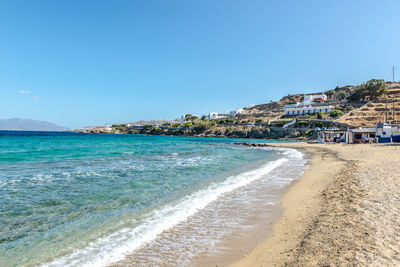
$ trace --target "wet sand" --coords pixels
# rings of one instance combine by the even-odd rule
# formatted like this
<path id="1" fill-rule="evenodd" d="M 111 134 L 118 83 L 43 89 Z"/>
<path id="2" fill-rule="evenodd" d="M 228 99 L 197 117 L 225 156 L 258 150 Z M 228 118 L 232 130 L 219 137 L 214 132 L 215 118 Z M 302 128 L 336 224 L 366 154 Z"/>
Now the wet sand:
<path id="1" fill-rule="evenodd" d="M 308 150 L 313 154 L 310 167 L 305 172 L 303 177 L 291 186 L 285 194 L 282 203 L 284 210 L 283 216 L 273 227 L 272 234 L 232 266 L 400 266 L 400 146 L 325 144 L 288 143 L 275 145 Z"/>

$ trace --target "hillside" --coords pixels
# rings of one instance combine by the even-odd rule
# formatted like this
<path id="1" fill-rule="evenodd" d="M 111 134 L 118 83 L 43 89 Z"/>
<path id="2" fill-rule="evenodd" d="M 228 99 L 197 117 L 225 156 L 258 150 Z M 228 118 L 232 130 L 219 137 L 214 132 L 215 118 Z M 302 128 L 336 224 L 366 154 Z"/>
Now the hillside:
<path id="1" fill-rule="evenodd" d="M 331 107 L 331 112 L 316 112 L 297 115 L 284 115 L 284 106 L 290 103 L 302 102 L 305 94 L 299 94 L 284 96 L 278 101 L 257 105 L 243 109 L 243 112 L 234 116 L 216 119 L 208 119 L 205 115 L 199 118 L 195 117 L 186 121 L 171 121 L 160 124 L 161 121 L 149 121 L 137 123 L 113 125 L 109 127 L 96 127 L 84 130 L 84 132 L 101 133 L 121 133 L 159 135 L 192 136 L 245 138 L 315 138 L 318 129 L 325 128 L 339 128 L 344 129 L 348 127 L 374 127 L 378 121 L 384 121 L 386 104 L 388 109 L 387 116 L 389 121 L 394 120 L 400 121 L 400 83 L 393 83 L 387 82 L 388 94 L 379 97 L 375 100 L 369 102 L 364 98 L 357 98 L 353 96 L 363 89 L 359 86 L 345 86 L 312 94 L 317 95 L 324 93 L 328 98 L 322 103 Z M 393 106 L 396 114 L 391 113 Z"/>
<path id="2" fill-rule="evenodd" d="M 49 122 L 43 121 L 34 120 L 30 119 L 13 118 L 11 119 L 0 119 L 0 130 L 4 130 L 25 131 L 60 131 L 67 130 L 67 128 L 62 126 L 57 125 Z"/>
<path id="3" fill-rule="evenodd" d="M 385 114 L 387 109 L 387 117 L 388 121 L 393 121 L 393 115 L 394 117 L 394 121 L 400 121 L 400 82 L 391 83 L 393 82 L 387 82 L 388 90 L 388 94 L 380 97 L 377 99 L 369 102 L 365 105 L 358 109 L 352 111 L 347 114 L 337 121 L 340 122 L 345 123 L 352 127 L 375 127 L 379 121 L 384 122 L 385 120 Z"/>
<path id="4" fill-rule="evenodd" d="M 268 122 L 279 119 L 284 117 L 284 106 L 289 103 L 300 102 L 304 100 L 304 94 L 296 94 L 292 95 L 288 95 L 283 97 L 278 101 L 276 101 L 265 104 L 256 105 L 252 107 L 244 109 L 244 113 L 237 116 L 237 119 L 242 120 L 240 121 L 254 122 L 258 119 L 262 119 L 263 121 Z M 337 87 L 333 89 L 322 92 L 316 92 L 311 94 L 319 94 L 323 93 L 328 97 L 326 103 L 330 105 L 335 105 L 343 106 L 339 108 L 350 106 L 357 108 L 360 106 L 360 103 L 350 102 L 345 100 L 346 98 L 355 87 L 348 85 L 343 87 Z"/>

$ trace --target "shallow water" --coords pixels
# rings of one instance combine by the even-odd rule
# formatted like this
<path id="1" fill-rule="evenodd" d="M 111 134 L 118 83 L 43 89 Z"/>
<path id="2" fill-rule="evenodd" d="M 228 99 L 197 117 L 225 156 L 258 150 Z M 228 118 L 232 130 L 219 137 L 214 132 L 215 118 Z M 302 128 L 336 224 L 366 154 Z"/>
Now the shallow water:
<path id="1" fill-rule="evenodd" d="M 304 165 L 302 155 L 289 150 L 261 149 L 226 144 L 238 140 L 199 138 L 158 137 L 134 135 L 112 135 L 90 134 L 0 132 L 0 260 L 1 266 L 45 265 L 50 266 L 102 266 L 125 261 L 127 256 L 132 261 L 143 265 L 164 263 L 187 264 L 200 252 L 215 245 L 246 219 L 242 212 L 246 206 L 236 205 L 231 214 L 223 214 L 223 210 L 235 203 L 250 203 L 260 202 L 259 193 L 250 193 L 255 190 L 283 188 L 299 176 Z M 270 196 L 271 205 L 277 201 L 277 197 L 267 195 L 261 199 L 264 204 Z M 142 253 L 144 247 L 152 247 L 155 254 Z M 178 261 L 172 252 L 186 251 Z M 282 171 L 290 167 L 298 170 L 291 174 Z"/>

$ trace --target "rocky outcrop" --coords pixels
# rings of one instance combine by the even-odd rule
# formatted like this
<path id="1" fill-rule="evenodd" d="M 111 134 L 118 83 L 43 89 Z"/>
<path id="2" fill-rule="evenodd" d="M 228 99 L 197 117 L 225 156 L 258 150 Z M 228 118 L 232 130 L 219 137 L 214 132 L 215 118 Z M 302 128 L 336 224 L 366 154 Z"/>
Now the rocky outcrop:
<path id="1" fill-rule="evenodd" d="M 264 126 L 254 126 L 233 125 L 229 126 L 218 126 L 208 127 L 200 130 L 194 127 L 192 128 L 154 127 L 144 127 L 133 129 L 131 128 L 107 130 L 104 128 L 99 127 L 86 132 L 95 133 L 105 133 L 128 134 L 141 134 L 150 135 L 173 136 L 185 136 L 208 137 L 244 138 L 263 139 L 296 139 L 313 138 L 315 137 L 309 127 L 293 128 L 272 127 Z"/>
<path id="2" fill-rule="evenodd" d="M 286 129 L 279 127 L 262 127 L 240 126 L 231 126 L 229 127 L 217 126 L 215 127 L 211 127 L 201 132 L 197 132 L 190 128 L 183 128 L 178 130 L 174 129 L 162 129 L 158 128 L 150 129 L 144 129 L 138 132 L 139 134 L 160 135 L 185 136 L 212 137 L 241 138 L 280 139 L 286 139 L 284 138 L 292 139 L 303 138 L 307 135 L 311 135 L 308 128 L 286 128 Z"/>

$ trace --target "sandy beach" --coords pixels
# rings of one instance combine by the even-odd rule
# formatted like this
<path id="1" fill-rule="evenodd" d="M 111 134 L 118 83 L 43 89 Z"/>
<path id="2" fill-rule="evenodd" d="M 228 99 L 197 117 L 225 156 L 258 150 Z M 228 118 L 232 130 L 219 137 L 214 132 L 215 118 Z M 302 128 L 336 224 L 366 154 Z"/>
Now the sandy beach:
<path id="1" fill-rule="evenodd" d="M 284 212 L 282 217 L 273 227 L 272 234 L 244 257 L 231 266 L 239 266 L 400 266 L 400 146 L 388 145 L 361 145 L 288 143 L 275 145 L 307 150 L 312 153 L 311 165 L 306 171 L 303 177 L 291 186 L 285 194 L 282 201 Z"/>

